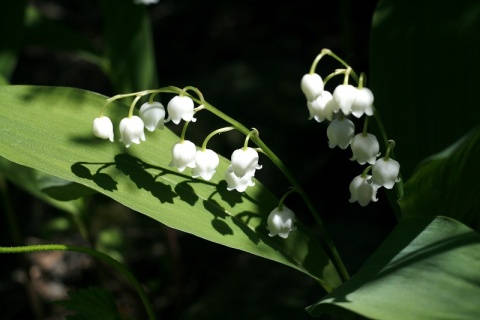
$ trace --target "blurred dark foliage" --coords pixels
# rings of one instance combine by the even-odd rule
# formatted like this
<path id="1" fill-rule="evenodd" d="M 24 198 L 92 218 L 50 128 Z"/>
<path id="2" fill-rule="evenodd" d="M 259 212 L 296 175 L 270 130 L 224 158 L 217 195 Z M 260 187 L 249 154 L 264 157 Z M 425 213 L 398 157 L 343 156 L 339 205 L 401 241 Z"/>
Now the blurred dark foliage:
<path id="1" fill-rule="evenodd" d="M 354 273 L 384 239 L 395 223 L 385 193 L 379 192 L 379 201 L 365 208 L 349 203 L 348 183 L 363 170 L 358 164 L 349 161 L 350 151 L 330 150 L 327 145 L 326 124 L 309 121 L 305 99 L 299 87 L 300 80 L 322 48 L 329 48 L 350 63 L 357 72 L 368 72 L 369 28 L 376 1 L 292 1 L 288 2 L 243 0 L 221 1 L 164 0 L 148 8 L 152 21 L 160 86 L 173 85 L 198 87 L 210 103 L 247 126 L 257 128 L 262 138 L 284 162 L 304 187 L 321 213 L 350 272 Z M 310 318 L 303 309 L 326 293 L 310 278 L 292 269 L 167 228 L 125 208 L 100 195 L 89 198 L 89 212 L 86 217 L 91 242 L 107 246 L 123 260 L 146 287 L 159 319 L 305 319 Z M 128 284 L 108 268 L 87 257 L 64 253 L 1 257 L 0 314 L 1 319 L 60 319 L 65 316 L 63 308 L 49 302 L 65 298 L 65 292 L 90 285 L 102 286 L 113 292 L 125 314 L 138 318 L 144 317 L 141 304 Z M 12 80 L 12 84 L 56 85 L 84 88 L 108 95 L 115 94 L 106 76 L 95 66 L 70 54 L 27 45 L 21 52 Z M 46 242 L 85 244 L 73 226 L 61 229 L 48 228 L 66 215 L 33 198 L 12 184 L 7 184 L 25 243 Z M 96 1 L 38 1 L 31 1 L 42 13 L 67 25 L 90 38 L 97 47 L 102 48 L 102 17 Z M 289 188 L 288 182 L 266 158 L 261 159 L 262 168 L 256 177 L 280 198 Z M 197 144 L 210 132 L 223 124 L 209 115 L 199 114 L 199 120 L 188 129 Z M 211 147 L 227 157 L 244 139 L 239 135 L 225 134 L 211 141 Z M 308 226 L 314 224 L 299 196 L 291 195 L 286 202 Z M 319 64 L 318 73 L 324 76 L 341 66 L 328 56 Z M 2 244 L 9 244 L 9 232 L 3 224 L 0 237 Z"/>

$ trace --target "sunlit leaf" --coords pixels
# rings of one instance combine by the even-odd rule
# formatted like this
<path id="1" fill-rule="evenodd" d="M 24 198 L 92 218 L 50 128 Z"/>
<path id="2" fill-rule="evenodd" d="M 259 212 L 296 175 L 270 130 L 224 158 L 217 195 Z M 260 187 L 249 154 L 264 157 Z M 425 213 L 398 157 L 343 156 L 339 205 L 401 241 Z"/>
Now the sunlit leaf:
<path id="1" fill-rule="evenodd" d="M 9 160 L 61 178 L 81 184 L 100 192 L 134 210 L 142 213 L 168 226 L 226 246 L 245 251 L 295 268 L 319 280 L 327 287 L 337 287 L 340 282 L 338 275 L 322 248 L 301 224 L 286 240 L 276 237 L 269 237 L 266 227 L 266 219 L 271 210 L 278 205 L 278 200 L 259 182 L 242 194 L 227 190 L 223 175 L 230 162 L 222 157 L 218 171 L 210 182 L 191 178 L 191 172 L 179 173 L 176 169 L 169 167 L 171 147 L 179 138 L 168 129 L 146 134 L 146 141 L 128 148 L 118 141 L 118 131 L 115 129 L 116 143 L 96 138 L 92 132 L 92 123 L 104 104 L 106 97 L 87 91 L 70 88 L 23 86 L 6 86 L 0 92 L 0 155 Z M 128 114 L 128 106 L 118 103 L 112 103 L 105 112 L 117 127 L 120 120 Z"/>
<path id="2" fill-rule="evenodd" d="M 480 187 L 479 181 L 480 175 L 480 127 L 477 127 L 453 145 L 442 152 L 425 160 L 415 172 L 405 185 L 405 194 L 399 203 L 404 212 L 407 216 L 430 215 L 435 215 L 443 211 L 450 216 L 478 230 L 480 226 Z"/>
<path id="3" fill-rule="evenodd" d="M 456 220 L 444 217 L 422 217 L 408 219 L 399 224 L 382 245 L 353 277 L 315 304 L 307 308 L 308 312 L 316 316 L 326 313 L 343 313 L 350 311 L 372 319 L 421 319 L 425 320 L 452 319 L 480 319 L 480 235 Z"/>

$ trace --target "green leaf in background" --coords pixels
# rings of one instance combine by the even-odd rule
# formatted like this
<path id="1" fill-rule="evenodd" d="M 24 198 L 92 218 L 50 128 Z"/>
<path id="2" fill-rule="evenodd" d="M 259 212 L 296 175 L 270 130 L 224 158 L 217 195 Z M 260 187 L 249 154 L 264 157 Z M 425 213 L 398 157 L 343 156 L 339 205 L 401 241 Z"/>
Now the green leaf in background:
<path id="1" fill-rule="evenodd" d="M 71 320 L 119 320 L 124 318 L 118 312 L 114 297 L 109 291 L 95 287 L 90 287 L 87 289 L 82 289 L 75 292 L 69 292 L 70 300 L 58 301 L 56 303 L 65 307 L 70 311 L 74 312 L 75 314 L 66 316 L 66 319 Z"/>
<path id="2" fill-rule="evenodd" d="M 480 185 L 478 180 L 480 176 L 480 127 L 478 126 L 456 143 L 442 152 L 425 160 L 415 172 L 405 185 L 405 196 L 398 202 L 406 216 L 433 215 L 443 212 L 477 230 L 480 229 Z"/>
<path id="3" fill-rule="evenodd" d="M 1 39 L 0 44 L 0 85 L 7 83 L 16 65 L 18 52 L 20 48 L 23 36 L 24 27 L 23 27 L 26 3 L 26 0 L 18 0 L 14 1 L 0 1 L 0 11 L 2 14 L 0 21 Z"/>
<path id="4" fill-rule="evenodd" d="M 35 46 L 45 48 L 50 50 L 74 53 L 88 61 L 98 65 L 99 67 L 103 67 L 101 52 L 95 47 L 90 39 L 78 32 L 70 28 L 65 24 L 60 21 L 57 21 L 44 16 L 33 6 L 29 6 L 26 11 L 25 26 L 25 33 L 24 46 Z"/>
<path id="5" fill-rule="evenodd" d="M 180 173 L 168 166 L 171 156 L 171 146 L 180 139 L 169 129 L 146 134 L 146 141 L 128 148 L 119 142 L 116 130 L 116 143 L 96 138 L 92 132 L 92 123 L 105 103 L 106 97 L 83 90 L 70 88 L 23 86 L 5 86 L 0 92 L 0 155 L 11 161 L 88 187 L 102 193 L 111 198 L 168 226 L 226 246 L 245 251 L 287 265 L 315 278 L 327 288 L 337 287 L 341 281 L 331 262 L 321 247 L 300 223 L 287 240 L 276 237 L 269 237 L 266 227 L 266 219 L 271 210 L 278 205 L 278 199 L 257 181 L 255 186 L 242 193 L 227 191 L 224 173 L 230 162 L 222 157 L 218 171 L 210 182 L 191 178 L 190 172 Z M 118 103 L 112 103 L 105 111 L 117 128 L 119 121 L 128 114 L 128 106 Z M 195 127 L 189 127 L 188 135 Z"/>
<path id="6" fill-rule="evenodd" d="M 315 304 L 307 308 L 308 312 L 315 316 L 330 312 L 337 313 L 348 310 L 373 319 L 387 319 L 391 320 L 416 319 L 428 320 L 453 319 L 474 320 L 480 318 L 480 235 L 456 220 L 444 217 L 423 217 L 403 220 L 393 231 L 381 247 L 373 254 L 359 271 L 349 280 Z"/>
<path id="7" fill-rule="evenodd" d="M 434 0 L 380 0 L 374 14 L 371 33 L 370 76 L 370 85 L 375 95 L 375 104 L 382 118 L 390 139 L 396 140 L 395 154 L 401 165 L 401 169 L 404 179 L 408 179 L 420 161 L 452 144 L 479 123 L 480 111 L 480 97 L 478 93 L 480 66 L 480 1 L 463 0 L 440 3 Z"/>
<path id="8" fill-rule="evenodd" d="M 83 195 L 90 194 L 94 191 L 82 185 L 72 186 L 73 183 L 31 168 L 23 166 L 0 157 L 0 173 L 6 177 L 10 181 L 18 187 L 28 192 L 39 199 L 59 209 L 70 213 L 76 216 L 80 215 L 83 209 L 82 201 L 73 200 Z M 55 198 L 48 194 L 49 189 L 45 193 L 45 188 L 50 189 L 54 193 L 56 192 L 59 196 Z M 60 186 L 60 182 L 67 186 L 67 190 L 63 190 Z M 71 190 L 80 192 L 72 193 Z"/>
<path id="9" fill-rule="evenodd" d="M 156 67 L 151 26 L 151 22 L 145 6 L 136 4 L 132 1 L 101 0 L 101 4 L 104 21 L 104 28 L 105 58 L 107 62 L 106 72 L 112 83 L 115 93 L 133 92 L 157 87 L 157 82 Z"/>

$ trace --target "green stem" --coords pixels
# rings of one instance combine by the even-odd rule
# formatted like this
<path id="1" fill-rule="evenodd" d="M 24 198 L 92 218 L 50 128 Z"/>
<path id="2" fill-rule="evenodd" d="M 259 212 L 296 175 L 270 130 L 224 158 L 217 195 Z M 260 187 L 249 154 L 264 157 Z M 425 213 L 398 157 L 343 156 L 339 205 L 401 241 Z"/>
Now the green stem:
<path id="1" fill-rule="evenodd" d="M 293 188 L 290 189 L 290 190 L 285 193 L 282 197 L 279 202 L 278 209 L 281 210 L 282 210 L 284 202 L 289 195 L 294 192 L 297 192 L 297 190 Z"/>
<path id="2" fill-rule="evenodd" d="M 156 320 L 153 308 L 148 300 L 147 296 L 141 285 L 127 268 L 120 263 L 118 261 L 103 253 L 89 248 L 71 245 L 51 244 L 47 244 L 43 245 L 37 245 L 13 247 L 0 247 L 0 253 L 27 253 L 43 251 L 70 251 L 88 254 L 97 258 L 105 262 L 116 269 L 126 277 L 137 291 L 142 301 L 150 320 Z"/>
<path id="3" fill-rule="evenodd" d="M 205 138 L 201 148 L 203 152 L 204 150 L 205 152 L 207 145 L 208 142 L 214 135 L 229 131 L 235 129 L 234 127 L 225 127 L 216 130 L 212 132 Z"/>

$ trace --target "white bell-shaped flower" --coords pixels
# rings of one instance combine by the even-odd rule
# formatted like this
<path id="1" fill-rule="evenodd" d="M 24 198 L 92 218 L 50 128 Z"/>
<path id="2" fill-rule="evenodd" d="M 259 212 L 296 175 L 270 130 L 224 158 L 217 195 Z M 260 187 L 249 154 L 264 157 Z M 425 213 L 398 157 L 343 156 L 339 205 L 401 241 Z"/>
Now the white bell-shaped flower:
<path id="1" fill-rule="evenodd" d="M 352 111 L 352 107 L 357 95 L 357 88 L 351 85 L 346 85 L 342 84 L 337 86 L 334 90 L 332 95 L 335 103 L 338 108 L 342 111 L 344 115 L 349 115 Z"/>
<path id="2" fill-rule="evenodd" d="M 353 179 L 349 186 L 349 190 L 351 195 L 349 202 L 352 203 L 356 201 L 362 206 L 368 205 L 371 201 L 376 202 L 377 200 L 376 195 L 378 187 L 368 182 L 371 177 L 370 175 L 359 175 Z"/>
<path id="3" fill-rule="evenodd" d="M 323 92 L 324 86 L 322 78 L 318 75 L 318 74 L 315 73 L 311 74 L 306 74 L 302 77 L 301 82 L 301 89 L 302 91 L 305 95 L 308 101 L 312 101 L 316 99 Z"/>
<path id="4" fill-rule="evenodd" d="M 195 144 L 190 141 L 186 140 L 182 140 L 174 145 L 171 152 L 172 154 L 172 159 L 168 166 L 177 168 L 180 172 L 184 171 L 186 167 L 195 168 L 195 161 L 196 149 Z"/>
<path id="5" fill-rule="evenodd" d="M 94 135 L 100 138 L 105 139 L 109 139 L 112 143 L 114 139 L 113 125 L 110 119 L 111 118 L 109 118 L 105 116 L 101 116 L 94 119 L 93 124 L 93 131 Z"/>
<path id="6" fill-rule="evenodd" d="M 119 129 L 121 137 L 120 139 L 128 148 L 133 143 L 138 144 L 142 141 L 145 141 L 144 126 L 143 120 L 137 116 L 133 116 L 131 117 L 127 117 L 121 120 L 119 125 Z"/>
<path id="7" fill-rule="evenodd" d="M 281 209 L 275 208 L 269 215 L 267 219 L 267 228 L 269 231 L 269 236 L 273 237 L 273 236 L 277 235 L 283 238 L 287 238 L 290 232 L 296 229 L 295 224 L 294 226 L 295 220 L 295 215 L 292 210 L 283 205 Z"/>
<path id="8" fill-rule="evenodd" d="M 379 143 L 375 135 L 368 133 L 359 133 L 353 137 L 350 145 L 353 153 L 352 158 L 349 160 L 356 161 L 362 165 L 366 163 L 373 164 L 375 163 L 376 159 L 379 155 Z"/>
<path id="9" fill-rule="evenodd" d="M 197 150 L 195 156 L 195 166 L 192 170 L 194 179 L 199 176 L 208 181 L 212 178 L 219 164 L 219 156 L 213 151 L 209 149 L 203 150 Z"/>
<path id="10" fill-rule="evenodd" d="M 371 181 L 373 185 L 380 187 L 382 186 L 388 189 L 392 189 L 395 183 L 400 181 L 399 175 L 400 165 L 396 160 L 389 158 L 388 159 L 384 158 L 378 159 L 375 163 L 372 168 L 372 176 Z"/>
<path id="11" fill-rule="evenodd" d="M 329 140 L 329 147 L 333 148 L 338 145 L 341 149 L 345 149 L 349 146 L 354 135 L 355 130 L 355 126 L 353 122 L 346 118 L 337 118 L 332 121 L 327 128 L 327 136 Z"/>
<path id="12" fill-rule="evenodd" d="M 239 192 L 243 192 L 250 186 L 254 186 L 255 184 L 253 181 L 253 176 L 249 175 L 245 175 L 241 178 L 240 178 L 233 173 L 228 170 L 226 170 L 225 175 L 225 179 L 227 183 L 227 190 L 232 191 L 230 190 L 235 190 Z"/>
<path id="13" fill-rule="evenodd" d="M 176 124 L 180 123 L 181 120 L 194 122 L 197 120 L 193 117 L 194 113 L 194 102 L 190 97 L 186 96 L 174 96 L 169 102 L 167 106 L 168 115 L 171 120 Z"/>
<path id="14" fill-rule="evenodd" d="M 231 159 L 231 164 L 228 169 L 229 172 L 233 172 L 237 177 L 241 178 L 245 176 L 245 175 L 254 176 L 256 170 L 263 168 L 261 165 L 258 165 L 259 156 L 257 151 L 253 148 L 247 147 L 248 148 L 243 148 L 235 150 L 232 154 Z"/>
<path id="15" fill-rule="evenodd" d="M 373 116 L 373 106 L 374 98 L 373 94 L 370 89 L 364 87 L 360 89 L 356 88 L 355 100 L 352 105 L 351 110 L 352 114 L 359 119 L 364 113 L 368 116 Z"/>
<path id="16" fill-rule="evenodd" d="M 311 101 L 307 101 L 307 106 L 309 111 L 310 117 L 309 115 L 309 120 L 314 119 L 318 122 L 322 122 L 326 119 L 332 122 L 333 113 L 336 112 L 335 104 L 331 93 L 327 91 L 323 91 L 315 100 Z"/>
<path id="17" fill-rule="evenodd" d="M 143 121 L 146 129 L 151 132 L 155 130 L 156 128 L 160 129 L 164 129 L 165 115 L 165 109 L 163 105 L 159 102 L 154 102 L 151 104 L 147 102 L 142 105 L 139 111 L 139 116 Z"/>

